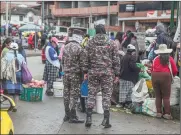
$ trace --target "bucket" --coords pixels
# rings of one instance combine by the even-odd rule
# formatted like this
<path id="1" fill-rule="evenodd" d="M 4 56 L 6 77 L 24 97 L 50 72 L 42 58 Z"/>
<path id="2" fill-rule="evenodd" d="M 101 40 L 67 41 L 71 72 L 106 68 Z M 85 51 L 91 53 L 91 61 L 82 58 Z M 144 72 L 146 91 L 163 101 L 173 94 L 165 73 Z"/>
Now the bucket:
<path id="1" fill-rule="evenodd" d="M 99 92 L 96 97 L 96 109 L 97 113 L 102 114 L 104 113 L 102 105 L 102 94 L 103 93 Z"/>
<path id="2" fill-rule="evenodd" d="M 54 97 L 63 97 L 63 91 L 64 87 L 63 82 L 54 82 L 53 85 Z"/>

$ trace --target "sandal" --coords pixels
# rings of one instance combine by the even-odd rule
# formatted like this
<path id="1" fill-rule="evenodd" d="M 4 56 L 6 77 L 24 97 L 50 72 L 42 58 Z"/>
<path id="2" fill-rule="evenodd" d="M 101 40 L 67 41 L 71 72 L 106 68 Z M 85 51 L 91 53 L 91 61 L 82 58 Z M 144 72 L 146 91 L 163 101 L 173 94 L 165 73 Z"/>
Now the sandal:
<path id="1" fill-rule="evenodd" d="M 168 114 L 164 114 L 163 117 L 163 118 L 168 120 L 172 120 L 174 118 L 172 116 Z"/>
<path id="2" fill-rule="evenodd" d="M 158 118 L 162 118 L 162 114 L 161 113 L 157 113 L 156 117 Z"/>

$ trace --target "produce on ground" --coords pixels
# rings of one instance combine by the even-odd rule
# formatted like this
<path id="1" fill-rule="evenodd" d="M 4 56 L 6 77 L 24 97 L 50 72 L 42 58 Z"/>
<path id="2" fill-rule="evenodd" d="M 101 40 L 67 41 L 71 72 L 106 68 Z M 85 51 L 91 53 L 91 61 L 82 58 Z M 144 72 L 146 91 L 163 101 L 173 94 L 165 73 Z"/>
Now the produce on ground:
<path id="1" fill-rule="evenodd" d="M 42 80 L 40 81 L 32 79 L 33 80 L 29 83 L 25 84 L 23 84 L 24 88 L 43 88 L 45 84 L 46 83 Z"/>

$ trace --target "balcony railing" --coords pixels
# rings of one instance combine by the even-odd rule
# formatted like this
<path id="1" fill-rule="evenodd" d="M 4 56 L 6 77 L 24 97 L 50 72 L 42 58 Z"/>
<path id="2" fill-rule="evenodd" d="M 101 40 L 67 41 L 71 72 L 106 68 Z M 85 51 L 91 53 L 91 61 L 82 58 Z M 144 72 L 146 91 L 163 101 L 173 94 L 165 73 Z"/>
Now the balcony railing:
<path id="1" fill-rule="evenodd" d="M 92 11 L 92 15 L 107 15 L 108 10 L 108 6 L 94 7 L 79 8 L 75 8 L 61 9 L 56 9 L 55 6 L 51 5 L 50 7 L 52 10 L 52 15 L 57 16 L 61 16 L 59 17 L 66 16 L 89 16 Z M 118 9 L 117 5 L 112 5 L 114 6 L 110 6 L 110 14 L 117 14 L 118 10 Z"/>

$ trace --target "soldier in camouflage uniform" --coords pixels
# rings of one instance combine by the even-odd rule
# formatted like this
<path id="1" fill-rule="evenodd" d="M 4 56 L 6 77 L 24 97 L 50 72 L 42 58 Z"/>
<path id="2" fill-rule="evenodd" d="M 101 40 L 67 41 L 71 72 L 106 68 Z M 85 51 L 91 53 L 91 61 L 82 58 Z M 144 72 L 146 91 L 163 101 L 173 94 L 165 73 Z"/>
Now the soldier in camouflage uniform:
<path id="1" fill-rule="evenodd" d="M 94 109 L 96 95 L 99 90 L 102 90 L 102 94 L 103 98 L 102 103 L 103 101 L 104 117 L 102 124 L 106 128 L 112 127 L 110 126 L 109 119 L 110 114 L 109 110 L 111 105 L 111 97 L 113 89 L 113 82 L 115 78 L 116 80 L 114 81 L 118 81 L 120 67 L 120 63 L 119 58 L 116 47 L 113 41 L 111 41 L 107 35 L 105 30 L 104 25 L 97 25 L 95 29 L 96 29 L 96 36 L 88 42 L 87 46 L 86 47 L 86 54 L 87 60 L 84 64 L 85 69 L 89 69 L 87 70 L 88 76 L 88 86 L 89 90 L 87 108 L 87 117 L 85 125 L 86 127 L 90 127 L 92 123 L 92 117 L 91 119 L 92 111 L 93 107 Z"/>
<path id="2" fill-rule="evenodd" d="M 80 92 L 80 87 L 81 81 L 80 83 L 81 77 L 81 71 L 84 69 L 81 69 L 83 61 L 84 60 L 86 60 L 81 56 L 83 53 L 83 51 L 80 45 L 80 44 L 82 40 L 82 36 L 81 36 L 74 34 L 73 35 L 73 36 L 69 38 L 69 40 L 67 44 L 65 46 L 63 54 L 62 62 L 64 74 L 63 80 L 64 86 L 64 98 L 65 114 L 64 121 L 69 121 L 69 123 L 84 123 L 84 120 L 81 120 L 77 117 L 76 112 L 76 107 Z"/>

